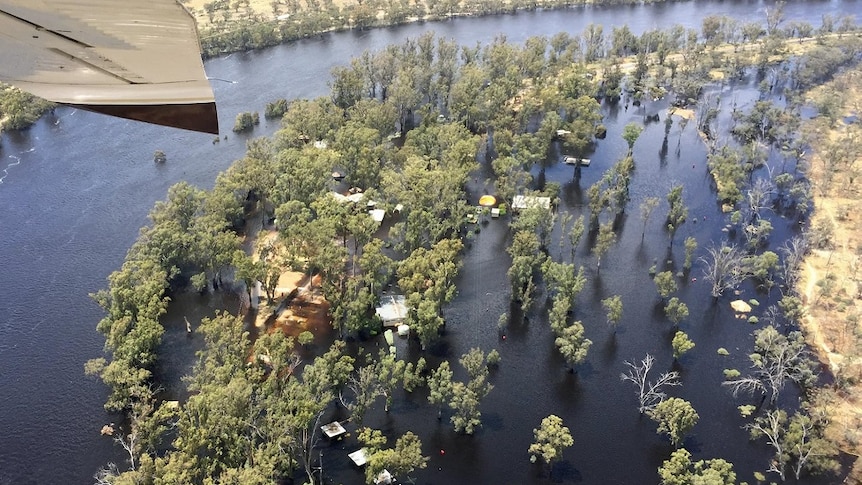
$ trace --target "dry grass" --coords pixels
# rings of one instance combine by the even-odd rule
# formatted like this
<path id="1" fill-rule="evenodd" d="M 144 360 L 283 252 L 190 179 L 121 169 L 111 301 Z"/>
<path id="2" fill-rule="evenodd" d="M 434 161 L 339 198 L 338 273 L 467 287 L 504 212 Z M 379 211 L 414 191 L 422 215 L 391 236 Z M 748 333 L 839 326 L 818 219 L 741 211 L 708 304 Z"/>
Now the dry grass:
<path id="1" fill-rule="evenodd" d="M 855 139 L 859 139 L 862 131 L 858 124 L 849 126 L 840 120 L 813 143 L 814 152 L 810 160 L 809 176 L 814 186 L 814 228 L 830 222 L 833 226 L 832 248 L 813 250 L 804 261 L 804 270 L 797 289 L 805 301 L 807 314 L 802 325 L 809 343 L 816 350 L 821 361 L 830 367 L 839 384 L 838 388 L 822 406 L 831 418 L 830 436 L 840 443 L 844 451 L 858 456 L 862 455 L 862 340 L 858 318 L 862 311 L 862 257 L 862 192 L 853 182 L 853 174 L 862 162 L 859 156 L 852 157 L 846 165 L 832 168 L 832 182 L 826 185 L 825 171 L 830 170 L 824 162 L 835 155 L 835 143 L 847 143 L 847 133 L 855 133 Z M 859 114 L 858 108 L 862 99 L 862 67 L 843 73 L 831 83 L 809 93 L 809 99 L 815 99 L 827 91 L 841 92 L 842 115 Z M 848 483 L 862 483 L 862 464 L 858 459 Z"/>

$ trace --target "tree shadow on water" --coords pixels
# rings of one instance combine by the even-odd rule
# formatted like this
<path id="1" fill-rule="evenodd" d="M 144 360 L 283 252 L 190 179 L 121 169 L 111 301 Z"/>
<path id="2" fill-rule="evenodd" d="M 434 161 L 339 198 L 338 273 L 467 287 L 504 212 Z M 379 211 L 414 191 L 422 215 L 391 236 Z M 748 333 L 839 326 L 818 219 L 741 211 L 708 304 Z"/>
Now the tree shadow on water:
<path id="1" fill-rule="evenodd" d="M 583 477 L 580 471 L 576 468 L 568 461 L 564 459 L 564 461 L 555 462 L 552 467 L 550 475 L 548 478 L 550 483 L 572 483 L 583 482 Z M 547 471 L 547 467 L 543 468 Z"/>

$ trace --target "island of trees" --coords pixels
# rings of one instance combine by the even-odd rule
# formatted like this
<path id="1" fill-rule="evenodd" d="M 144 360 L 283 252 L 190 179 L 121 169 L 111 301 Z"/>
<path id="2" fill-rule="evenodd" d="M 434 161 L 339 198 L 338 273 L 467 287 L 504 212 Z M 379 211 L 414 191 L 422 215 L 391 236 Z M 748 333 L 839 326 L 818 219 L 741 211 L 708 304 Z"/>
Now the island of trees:
<path id="1" fill-rule="evenodd" d="M 275 136 L 250 140 L 246 155 L 220 176 L 210 192 L 179 182 L 154 209 L 122 266 L 94 297 L 107 314 L 97 327 L 105 336 L 107 357 L 87 362 L 86 372 L 100 376 L 112 391 L 105 407 L 129 416 L 114 438 L 128 454 L 127 464 L 108 466 L 97 474 L 98 483 L 270 483 L 289 476 L 311 484 L 323 482 L 317 451 L 322 426 L 335 409 L 346 413 L 367 455 L 366 481 L 376 483 L 384 471 L 405 478 L 428 463 L 420 435 L 389 436 L 362 423 L 372 407 L 388 409 L 396 395 L 421 391 L 453 433 L 473 434 L 482 428 L 482 402 L 494 389 L 494 369 L 505 366 L 496 349 L 473 349 L 453 361 L 421 357 L 412 361 L 362 348 L 350 353 L 346 342 L 364 342 L 383 330 L 374 310 L 390 284 L 405 296 L 409 330 L 423 350 L 436 344 L 445 325 L 444 308 L 456 296 L 460 262 L 493 210 L 508 227 L 510 310 L 500 316 L 500 328 L 546 311 L 556 350 L 575 374 L 590 352 L 589 329 L 598 325 L 578 318 L 578 297 L 588 280 L 601 274 L 603 257 L 614 246 L 627 218 L 644 234 L 649 220 L 662 219 L 670 255 L 684 261 L 679 267 L 658 262 L 651 270 L 658 302 L 673 332 L 672 358 L 683 367 L 687 353 L 706 352 L 682 330 L 690 312 L 678 289 L 685 278 L 704 277 L 716 304 L 726 304 L 743 283 L 781 293 L 776 304 L 747 319 L 753 325 L 748 368 L 724 370 L 727 399 L 737 398 L 752 439 L 762 440 L 775 452 L 754 479 L 776 481 L 838 471 L 837 447 L 857 453 L 859 427 L 851 422 L 858 376 L 858 277 L 835 267 L 859 259 L 836 248 L 858 240 L 858 229 L 837 229 L 838 221 L 854 221 L 860 128 L 843 120 L 851 99 L 858 100 L 860 40 L 851 21 L 826 19 L 820 27 L 782 21 L 780 7 L 769 11 L 766 22 L 741 25 L 726 17 L 708 17 L 699 32 L 678 27 L 635 35 L 624 26 L 607 33 L 595 24 L 577 36 L 532 37 L 519 47 L 499 38 L 485 46 L 464 47 L 430 34 L 361 57 L 333 71 L 330 96 L 311 100 L 275 100 L 266 112 L 283 120 Z M 577 160 L 585 158 L 604 135 L 602 103 L 639 103 L 670 96 L 678 113 L 665 116 L 664 150 L 671 124 L 693 124 L 708 149 L 708 170 L 728 223 L 724 241 L 701 241 L 676 234 L 690 219 L 683 184 L 630 208 L 630 183 L 637 176 L 639 123 L 622 131 L 629 150 L 587 189 L 583 215 L 556 212 L 561 186 L 534 182 L 530 170 L 558 151 Z M 163 401 L 153 373 L 171 293 L 241 290 L 250 303 L 263 288 L 265 313 L 278 305 L 277 280 L 288 269 L 308 274 L 303 291 L 323 296 L 337 340 L 307 362 L 299 358 L 300 341 L 270 326 L 251 338 L 242 316 L 221 312 L 193 325 L 207 341 L 187 385 L 192 397 L 182 403 Z M 719 457 L 696 459 L 683 445 L 703 417 L 687 400 L 671 395 L 687 381 L 679 371 L 655 369 L 655 356 L 649 354 L 619 363 L 623 380 L 632 383 L 632 412 L 647 415 L 675 449 L 657 472 L 661 484 L 738 483 L 732 464 Z M 565 453 L 579 437 L 553 413 L 539 423 L 524 457 L 553 475 L 555 462 L 578 459 Z M 721 132 L 717 97 L 701 96 L 707 83 L 730 83 L 753 71 L 762 74 L 760 99 L 747 109 L 734 109 L 731 133 Z M 799 327 L 815 318 L 834 318 L 839 311 L 842 328 L 822 332 L 813 342 L 830 350 L 834 386 L 816 388 L 816 362 Z M 809 228 L 780 245 L 770 246 L 770 212 L 779 212 Z M 613 333 L 627 309 L 621 294 L 601 301 Z M 386 234 L 368 214 L 369 205 L 398 216 Z M 470 190 L 487 190 L 497 197 L 493 207 L 475 207 Z M 333 193 L 335 171 L 355 196 L 347 201 Z M 830 197 L 837 212 L 811 212 L 819 197 Z M 795 391 L 805 402 L 790 407 L 778 397 Z M 493 175 L 486 181 L 474 180 L 483 168 Z M 252 251 L 243 250 L 243 239 L 255 240 Z M 585 246 L 595 264 L 583 265 Z M 833 260 L 808 263 L 808 254 Z M 816 109 L 814 116 L 803 116 L 803 107 Z M 782 103 L 772 94 L 781 85 Z"/>

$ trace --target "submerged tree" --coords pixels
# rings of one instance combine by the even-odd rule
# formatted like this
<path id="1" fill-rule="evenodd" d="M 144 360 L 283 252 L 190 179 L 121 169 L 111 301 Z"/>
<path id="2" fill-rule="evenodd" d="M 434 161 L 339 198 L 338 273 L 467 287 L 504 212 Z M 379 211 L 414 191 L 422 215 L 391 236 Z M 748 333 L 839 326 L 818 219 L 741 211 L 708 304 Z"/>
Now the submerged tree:
<path id="1" fill-rule="evenodd" d="M 593 254 L 596 256 L 597 264 L 597 270 L 600 270 L 602 257 L 616 241 L 616 234 L 613 230 L 613 224 L 611 220 L 600 225 L 599 230 L 593 250 Z"/>
<path id="2" fill-rule="evenodd" d="M 659 475 L 661 479 L 661 485 L 689 485 L 693 484 L 712 485 L 736 485 L 736 474 L 733 470 L 733 464 L 721 459 L 700 460 L 696 462 L 692 462 L 690 453 L 684 447 L 674 451 L 669 459 L 665 461 L 659 469 Z"/>
<path id="3" fill-rule="evenodd" d="M 615 333 L 617 325 L 622 318 L 623 308 L 622 299 L 620 295 L 615 295 L 602 300 L 601 303 L 607 314 L 606 319 L 608 324 L 613 326 Z"/>
<path id="4" fill-rule="evenodd" d="M 473 348 L 458 360 L 468 373 L 469 381 L 465 383 L 456 381 L 452 383 L 449 406 L 454 411 L 450 419 L 456 432 L 463 432 L 467 434 L 472 434 L 476 427 L 481 426 L 481 413 L 478 408 L 481 402 L 494 387 L 488 381 L 488 366 L 485 354 L 479 348 Z"/>
<path id="5" fill-rule="evenodd" d="M 667 317 L 674 325 L 678 325 L 682 320 L 688 317 L 689 313 L 687 305 L 677 297 L 672 297 L 665 306 L 664 310 Z"/>
<path id="6" fill-rule="evenodd" d="M 378 478 L 384 469 L 396 476 L 407 476 L 416 469 L 424 469 L 427 465 L 428 457 L 422 455 L 421 446 L 421 440 L 413 433 L 409 431 L 397 439 L 394 448 L 383 448 L 387 441 L 386 437 L 379 431 L 367 428 L 360 428 L 358 435 L 359 441 L 365 446 L 367 461 L 365 472 L 367 484 L 372 485 L 378 483 Z"/>
<path id="7" fill-rule="evenodd" d="M 788 465 L 798 481 L 806 472 L 811 474 L 834 473 L 838 471 L 840 466 L 836 459 L 837 449 L 832 441 L 824 437 L 826 423 L 825 419 L 812 416 L 803 411 L 796 412 L 789 420 L 786 411 L 778 409 L 768 411 L 746 427 L 750 432 L 752 439 L 765 438 L 774 451 L 774 458 L 770 460 L 767 471 L 776 473 L 784 481 Z"/>
<path id="8" fill-rule="evenodd" d="M 529 448 L 530 460 L 533 462 L 540 458 L 548 465 L 549 473 L 552 472 L 553 462 L 561 458 L 563 450 L 573 445 L 574 441 L 568 428 L 563 425 L 562 419 L 555 415 L 550 415 L 542 420 L 540 427 L 534 430 L 534 441 Z"/>
<path id="9" fill-rule="evenodd" d="M 695 426 L 699 419 L 699 416 L 689 402 L 680 398 L 673 397 L 665 400 L 657 404 L 648 414 L 658 424 L 657 433 L 666 433 L 675 447 L 679 447 L 688 433 Z"/>
<path id="10" fill-rule="evenodd" d="M 681 386 L 679 379 L 681 375 L 676 371 L 667 372 L 660 375 L 658 379 L 654 382 L 648 381 L 649 373 L 654 364 L 655 360 L 652 355 L 647 354 L 639 366 L 626 360 L 625 363 L 629 368 L 629 372 L 620 374 L 621 380 L 632 382 L 638 388 L 639 412 L 642 414 L 653 409 L 654 407 L 665 399 L 666 393 L 661 389 L 665 386 Z"/>
<path id="11" fill-rule="evenodd" d="M 633 146 L 643 130 L 643 128 L 640 124 L 632 122 L 625 125 L 622 136 L 626 142 L 628 146 L 629 155 L 633 150 Z"/>
<path id="12" fill-rule="evenodd" d="M 743 254 L 734 246 L 727 246 L 723 244 L 718 247 L 712 246 L 706 249 L 710 258 L 701 257 L 700 260 L 705 264 L 704 271 L 705 278 L 711 283 L 711 295 L 715 298 L 720 297 L 725 291 L 734 289 L 738 285 L 748 276 L 743 265 Z"/>
<path id="13" fill-rule="evenodd" d="M 640 205 L 640 211 L 643 224 L 642 227 L 642 241 L 645 235 L 645 230 L 647 226 L 648 221 L 654 211 L 657 207 L 660 201 L 660 199 L 656 197 L 647 197 Z"/>
<path id="14" fill-rule="evenodd" d="M 555 343 L 563 357 L 565 358 L 570 367 L 573 373 L 577 365 L 584 361 L 592 341 L 584 337 L 584 328 L 580 321 L 575 321 L 569 326 L 563 329 L 555 340 Z"/>
<path id="15" fill-rule="evenodd" d="M 785 335 L 780 333 L 775 327 L 770 325 L 754 332 L 755 341 L 754 346 L 755 352 L 749 356 L 752 363 L 752 371 L 750 375 L 722 383 L 731 388 L 735 396 L 742 391 L 751 393 L 759 391 L 764 394 L 764 398 L 769 397 L 771 403 L 775 403 L 788 380 L 794 382 L 803 388 L 812 384 L 816 377 L 814 363 L 811 359 L 803 335 L 798 331 L 792 331 Z"/>
<path id="16" fill-rule="evenodd" d="M 685 256 L 683 266 L 685 270 L 691 269 L 692 259 L 694 252 L 697 248 L 697 240 L 693 237 L 688 237 L 684 240 Z"/>
<path id="17" fill-rule="evenodd" d="M 683 185 L 675 185 L 670 191 L 667 196 L 667 200 L 669 205 L 669 211 L 667 217 L 667 227 L 669 234 L 669 244 L 672 248 L 675 233 L 686 220 L 688 215 L 688 210 L 682 198 Z"/>
<path id="18" fill-rule="evenodd" d="M 656 289 L 660 297 L 665 301 L 673 292 L 677 291 L 678 287 L 673 274 L 671 271 L 664 271 L 657 274 L 654 278 L 654 282 L 656 286 Z"/>
<path id="19" fill-rule="evenodd" d="M 686 333 L 681 331 L 677 331 L 674 336 L 672 341 L 673 355 L 675 360 L 677 360 L 684 354 L 690 350 L 695 347 L 695 343 L 691 340 Z"/>
<path id="20" fill-rule="evenodd" d="M 452 396 L 452 372 L 448 361 L 443 361 L 428 377 L 427 382 L 429 389 L 428 401 L 433 405 L 437 406 L 438 410 L 438 419 L 440 419 L 442 412 L 442 407 L 449 402 Z"/>

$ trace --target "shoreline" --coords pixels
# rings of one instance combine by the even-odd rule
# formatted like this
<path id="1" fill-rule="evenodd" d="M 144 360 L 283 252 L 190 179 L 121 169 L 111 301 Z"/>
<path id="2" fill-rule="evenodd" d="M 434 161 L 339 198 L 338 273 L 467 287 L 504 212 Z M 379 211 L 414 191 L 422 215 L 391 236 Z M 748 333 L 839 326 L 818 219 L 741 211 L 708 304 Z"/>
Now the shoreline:
<path id="1" fill-rule="evenodd" d="M 263 0 L 249 0 L 244 7 L 217 11 L 207 0 L 186 0 L 183 4 L 196 21 L 203 57 L 207 59 L 236 52 L 255 50 L 334 32 L 383 28 L 423 22 L 441 21 L 458 18 L 508 15 L 528 11 L 550 11 L 583 7 L 626 5 L 630 6 L 666 3 L 672 0 L 620 2 L 597 0 L 540 0 L 531 2 L 515 0 L 493 7 L 474 0 L 464 0 L 456 6 L 457 10 L 434 12 L 435 2 L 418 0 L 412 8 L 389 13 L 383 8 L 373 12 L 362 3 L 350 0 L 330 0 L 328 10 L 316 11 L 307 4 L 302 8 L 297 1 L 294 12 L 281 14 L 281 2 L 270 2 Z M 247 33 L 246 43 L 226 48 L 219 48 L 213 41 L 218 38 L 234 36 L 239 33 Z M 272 30 L 250 31 L 250 28 L 272 24 Z M 318 23 L 322 28 L 312 27 L 305 31 L 305 23 Z M 279 36 L 256 42 L 254 35 L 260 37 Z M 221 20 L 215 20 L 221 14 Z"/>
<path id="2" fill-rule="evenodd" d="M 827 90 L 841 91 L 840 117 L 825 131 L 824 136 L 812 142 L 807 178 L 811 183 L 813 208 L 810 231 L 822 238 L 830 227 L 831 237 L 826 247 L 814 247 L 805 255 L 797 271 L 799 278 L 793 290 L 802 299 L 804 314 L 800 322 L 806 341 L 821 363 L 828 366 L 835 379 L 833 386 L 821 388 L 816 406 L 830 418 L 828 433 L 842 451 L 857 457 L 862 456 L 862 358 L 859 354 L 862 338 L 858 318 L 862 313 L 862 281 L 856 273 L 862 258 L 862 218 L 858 217 L 862 193 L 853 183 L 852 167 L 859 159 L 851 160 L 846 168 L 826 167 L 825 155 L 836 158 L 836 145 L 848 143 L 842 136 L 853 130 L 859 134 L 858 123 L 845 123 L 842 118 L 855 114 L 862 95 L 862 65 L 857 63 L 825 85 L 806 93 L 807 101 L 812 103 Z M 862 460 L 857 459 L 848 477 L 848 483 L 862 483 Z M 833 170 L 834 179 L 827 186 L 824 170 Z M 807 123 L 816 123 L 816 118 Z"/>

